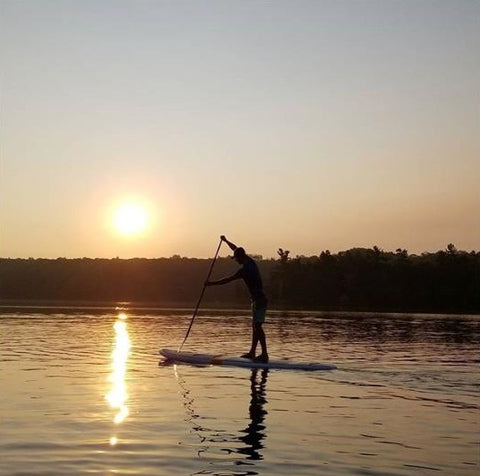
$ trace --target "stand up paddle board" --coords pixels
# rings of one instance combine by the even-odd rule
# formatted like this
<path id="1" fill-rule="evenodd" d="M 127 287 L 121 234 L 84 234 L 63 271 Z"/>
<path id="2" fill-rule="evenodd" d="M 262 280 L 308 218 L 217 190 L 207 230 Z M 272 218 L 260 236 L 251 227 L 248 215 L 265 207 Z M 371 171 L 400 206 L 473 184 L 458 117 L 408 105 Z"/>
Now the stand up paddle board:
<path id="1" fill-rule="evenodd" d="M 271 360 L 267 363 L 255 362 L 247 358 L 189 352 L 179 352 L 169 349 L 162 349 L 158 352 L 168 361 L 186 363 L 198 365 L 209 365 L 230 366 L 250 368 L 275 369 L 289 369 L 296 370 L 319 371 L 331 370 L 336 369 L 335 365 L 327 363 L 310 363 L 294 362 L 286 360 Z"/>

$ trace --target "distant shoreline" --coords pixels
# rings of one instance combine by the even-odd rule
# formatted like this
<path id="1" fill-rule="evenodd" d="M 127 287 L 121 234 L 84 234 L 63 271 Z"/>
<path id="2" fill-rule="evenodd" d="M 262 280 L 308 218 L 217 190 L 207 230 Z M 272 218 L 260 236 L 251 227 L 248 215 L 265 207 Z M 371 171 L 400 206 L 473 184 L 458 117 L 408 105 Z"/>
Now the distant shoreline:
<path id="1" fill-rule="evenodd" d="M 395 253 L 373 248 L 355 248 L 335 254 L 325 251 L 319 255 L 290 257 L 288 250 L 279 249 L 279 260 L 264 260 L 256 258 L 263 280 L 264 288 L 271 310 L 293 310 L 340 312 L 369 312 L 471 314 L 480 313 L 480 253 L 457 250 L 452 243 L 445 250 L 420 256 L 410 255 L 405 249 L 398 249 Z M 128 305 L 138 308 L 194 308 L 212 260 L 173 257 L 167 259 L 97 260 L 88 258 L 76 260 L 61 259 L 47 260 L 0 259 L 0 305 L 22 305 L 114 308 Z M 203 309 L 249 308 L 249 296 L 244 283 L 239 280 L 228 285 L 206 290 L 201 305 Z M 217 258 L 213 272 L 213 279 L 232 275 L 239 266 L 229 258 Z"/>
<path id="2" fill-rule="evenodd" d="M 0 318 L 2 313 L 26 310 L 35 310 L 48 313 L 61 311 L 70 312 L 78 311 L 83 312 L 89 311 L 94 312 L 109 312 L 116 313 L 124 311 L 132 314 L 169 312 L 187 314 L 192 313 L 193 307 L 182 304 L 175 304 L 164 305 L 157 303 L 113 302 L 89 302 L 67 301 L 18 301 L 0 300 Z M 387 316 L 418 316 L 422 317 L 455 316 L 480 318 L 480 314 L 464 312 L 437 312 L 415 311 L 375 310 L 331 309 L 286 309 L 272 307 L 268 312 L 274 314 L 280 314 L 285 312 L 303 314 L 317 314 L 323 317 L 330 315 L 337 318 L 342 316 L 346 318 L 358 317 Z M 207 305 L 200 309 L 199 314 L 207 313 L 238 312 L 249 313 L 250 308 L 229 305 L 215 306 Z"/>

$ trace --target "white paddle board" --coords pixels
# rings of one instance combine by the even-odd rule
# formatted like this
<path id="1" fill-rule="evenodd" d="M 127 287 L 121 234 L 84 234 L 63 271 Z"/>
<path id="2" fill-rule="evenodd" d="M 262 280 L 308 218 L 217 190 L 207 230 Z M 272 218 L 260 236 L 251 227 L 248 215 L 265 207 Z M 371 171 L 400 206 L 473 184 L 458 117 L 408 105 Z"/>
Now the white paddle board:
<path id="1" fill-rule="evenodd" d="M 187 363 L 199 365 L 211 365 L 230 366 L 251 368 L 274 369 L 285 369 L 315 371 L 330 370 L 336 369 L 335 365 L 328 363 L 313 363 L 295 362 L 287 360 L 271 360 L 267 363 L 255 362 L 247 358 L 208 354 L 203 353 L 181 352 L 169 349 L 162 349 L 158 352 L 168 361 Z"/>

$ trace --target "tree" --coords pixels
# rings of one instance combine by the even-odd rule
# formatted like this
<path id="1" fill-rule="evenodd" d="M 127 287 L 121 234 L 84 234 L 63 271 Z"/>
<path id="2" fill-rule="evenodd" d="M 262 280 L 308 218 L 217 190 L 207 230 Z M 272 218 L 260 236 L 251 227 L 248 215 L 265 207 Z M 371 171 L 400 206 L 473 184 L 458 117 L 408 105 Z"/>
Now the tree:
<path id="1" fill-rule="evenodd" d="M 289 250 L 284 250 L 281 248 L 279 248 L 277 252 L 277 253 L 280 257 L 280 261 L 281 263 L 285 263 L 288 261 L 290 252 Z"/>

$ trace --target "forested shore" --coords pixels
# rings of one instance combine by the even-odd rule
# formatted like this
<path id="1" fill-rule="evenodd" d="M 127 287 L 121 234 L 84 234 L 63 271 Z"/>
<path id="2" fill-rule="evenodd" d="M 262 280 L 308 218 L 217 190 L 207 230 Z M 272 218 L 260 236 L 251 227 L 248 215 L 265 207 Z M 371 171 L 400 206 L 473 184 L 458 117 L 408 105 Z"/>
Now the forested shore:
<path id="1" fill-rule="evenodd" d="M 478 313 L 480 309 L 480 252 L 459 251 L 452 245 L 438 252 L 413 255 L 402 249 L 390 253 L 376 248 L 356 248 L 334 254 L 326 250 L 316 256 L 298 256 L 292 259 L 288 250 L 278 249 L 278 259 L 257 259 L 264 281 L 271 308 L 290 309 L 404 312 Z M 129 302 L 134 304 L 164 307 L 194 307 L 212 260 L 174 256 L 170 258 L 146 259 L 93 259 L 89 258 L 73 259 L 0 259 L 0 304 L 52 303 L 56 302 L 109 303 Z M 248 296 L 242 282 L 237 281 L 224 286 L 207 288 L 202 305 L 212 307 L 245 307 L 248 303 Z M 232 274 L 238 266 L 229 258 L 219 258 L 215 264 L 213 278 Z"/>

